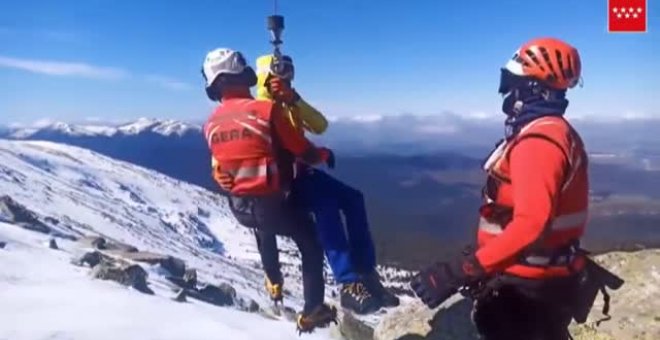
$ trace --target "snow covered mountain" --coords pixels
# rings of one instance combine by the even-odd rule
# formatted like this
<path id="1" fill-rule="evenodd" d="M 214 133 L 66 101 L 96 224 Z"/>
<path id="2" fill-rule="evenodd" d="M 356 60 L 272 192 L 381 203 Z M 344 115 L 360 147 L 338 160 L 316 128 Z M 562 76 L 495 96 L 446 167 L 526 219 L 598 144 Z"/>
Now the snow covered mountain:
<path id="1" fill-rule="evenodd" d="M 156 289 L 156 296 L 142 296 L 111 284 L 83 277 L 84 269 L 69 265 L 77 250 L 73 239 L 99 235 L 137 247 L 142 251 L 167 254 L 184 260 L 187 265 L 196 269 L 200 280 L 216 283 L 229 283 L 236 291 L 238 297 L 246 301 L 253 300 L 263 307 L 269 305 L 262 287 L 263 275 L 257 264 L 258 257 L 251 232 L 237 224 L 231 216 L 224 200 L 208 191 L 125 162 L 116 161 L 84 149 L 47 142 L 0 141 L 0 196 L 8 196 L 23 207 L 50 231 L 50 236 L 30 231 L 8 224 L 8 214 L 0 208 L 0 242 L 6 243 L 0 254 L 0 339 L 116 339 L 264 339 L 298 338 L 291 322 L 275 322 L 230 308 L 215 307 L 202 304 L 177 304 L 171 301 L 169 295 Z M 290 242 L 280 242 L 285 249 L 281 257 L 288 282 L 288 304 L 297 309 L 301 306 L 299 262 Z M 49 250 L 46 245 L 53 234 L 59 236 L 60 251 Z M 155 277 L 156 288 L 165 283 L 155 268 L 151 268 L 148 275 Z M 328 338 L 328 330 L 321 330 L 310 338 Z M 38 327 L 32 322 L 35 318 L 40 320 Z"/>
<path id="2" fill-rule="evenodd" d="M 164 120 L 141 118 L 136 121 L 120 125 L 102 124 L 93 125 L 83 124 L 54 123 L 36 128 L 19 128 L 9 129 L 4 132 L 0 131 L 0 138 L 15 140 L 41 140 L 72 145 L 91 150 L 110 157 L 142 166 L 154 170 L 172 177 L 210 189 L 215 188 L 208 171 L 208 166 L 210 158 L 201 130 L 201 126 L 173 120 Z"/>
<path id="3" fill-rule="evenodd" d="M 191 133 L 198 133 L 202 130 L 200 126 L 179 121 L 173 120 L 164 120 L 145 118 L 140 118 L 136 121 L 118 125 L 106 124 L 70 124 L 62 122 L 49 123 L 39 127 L 21 128 L 8 129 L 4 134 L 6 138 L 15 139 L 37 139 L 47 137 L 65 136 L 76 137 L 110 137 L 133 136 L 143 134 L 156 134 L 164 136 L 182 136 Z"/>

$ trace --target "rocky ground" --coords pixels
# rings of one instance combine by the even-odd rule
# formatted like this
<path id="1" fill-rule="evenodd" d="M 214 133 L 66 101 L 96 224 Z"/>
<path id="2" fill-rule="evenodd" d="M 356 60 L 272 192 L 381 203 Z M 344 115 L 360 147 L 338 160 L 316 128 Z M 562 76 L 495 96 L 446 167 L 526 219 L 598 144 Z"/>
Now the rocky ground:
<path id="1" fill-rule="evenodd" d="M 642 250 L 634 252 L 615 252 L 597 256 L 596 261 L 624 279 L 625 283 L 619 290 L 610 291 L 611 299 L 610 320 L 598 323 L 602 318 L 603 301 L 599 294 L 586 323 L 579 325 L 575 324 L 571 325 L 571 333 L 575 340 L 622 340 L 626 339 L 655 340 L 660 339 L 660 275 L 660 250 Z M 380 340 L 444 339 L 465 340 L 479 339 L 470 319 L 471 303 L 457 295 L 435 310 L 430 310 L 419 302 L 415 301 L 403 305 L 383 319 L 375 329 L 373 339 Z"/>

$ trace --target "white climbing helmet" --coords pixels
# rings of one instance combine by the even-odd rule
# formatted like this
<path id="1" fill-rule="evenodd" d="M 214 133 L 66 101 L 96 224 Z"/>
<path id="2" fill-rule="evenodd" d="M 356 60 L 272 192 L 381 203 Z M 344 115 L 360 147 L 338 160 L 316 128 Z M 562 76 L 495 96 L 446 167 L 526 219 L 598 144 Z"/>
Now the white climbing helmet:
<path id="1" fill-rule="evenodd" d="M 244 72 L 248 66 L 245 59 L 241 53 L 228 48 L 218 48 L 211 51 L 207 54 L 203 64 L 202 72 L 206 82 L 206 86 L 209 87 L 216 79 L 220 74 L 231 74 L 238 75 Z"/>

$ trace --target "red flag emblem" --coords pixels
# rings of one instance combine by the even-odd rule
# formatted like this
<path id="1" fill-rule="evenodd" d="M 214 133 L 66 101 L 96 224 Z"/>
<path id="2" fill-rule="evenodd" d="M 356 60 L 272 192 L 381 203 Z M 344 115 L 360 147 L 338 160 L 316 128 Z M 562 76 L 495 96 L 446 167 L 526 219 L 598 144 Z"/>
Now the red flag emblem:
<path id="1" fill-rule="evenodd" d="M 608 0 L 608 32 L 646 32 L 647 24 L 647 0 Z"/>

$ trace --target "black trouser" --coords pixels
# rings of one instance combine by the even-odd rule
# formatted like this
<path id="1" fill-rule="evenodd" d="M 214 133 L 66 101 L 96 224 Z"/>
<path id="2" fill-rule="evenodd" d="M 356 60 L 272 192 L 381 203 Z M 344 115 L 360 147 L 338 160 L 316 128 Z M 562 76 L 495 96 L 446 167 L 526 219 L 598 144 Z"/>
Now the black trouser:
<path id="1" fill-rule="evenodd" d="M 496 292 L 476 301 L 473 312 L 473 320 L 483 340 L 565 340 L 570 339 L 568 328 L 572 318 L 571 307 L 567 305 L 572 301 L 571 292 L 576 284 L 574 280 L 566 280 L 550 287 L 535 288 L 531 289 L 507 285 L 500 287 Z"/>
<path id="2" fill-rule="evenodd" d="M 283 284 L 283 280 L 279 258 L 279 252 L 277 244 L 276 234 L 272 233 L 272 232 L 260 229 L 255 229 L 255 235 L 257 246 L 261 259 L 264 270 L 269 281 L 273 283 Z"/>
<path id="3" fill-rule="evenodd" d="M 262 242 L 274 242 L 272 237 L 260 237 L 274 234 L 291 237 L 296 244 L 301 254 L 302 262 L 303 289 L 305 301 L 304 311 L 308 312 L 317 306 L 323 303 L 325 284 L 323 276 L 323 250 L 318 240 L 312 220 L 303 210 L 297 208 L 293 203 L 286 199 L 284 194 L 276 194 L 268 196 L 253 196 L 229 197 L 230 207 L 238 222 L 247 227 L 256 229 L 259 241 L 259 246 L 263 264 L 267 271 L 279 271 L 279 260 L 276 249 L 269 243 Z"/>

